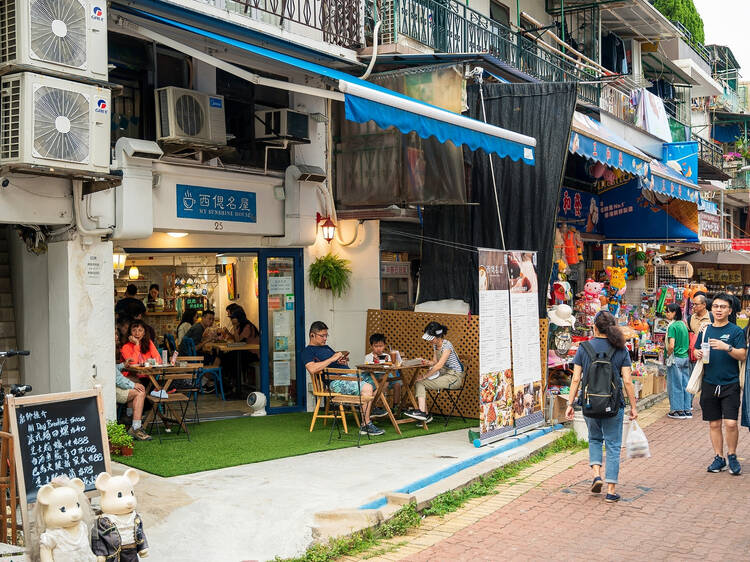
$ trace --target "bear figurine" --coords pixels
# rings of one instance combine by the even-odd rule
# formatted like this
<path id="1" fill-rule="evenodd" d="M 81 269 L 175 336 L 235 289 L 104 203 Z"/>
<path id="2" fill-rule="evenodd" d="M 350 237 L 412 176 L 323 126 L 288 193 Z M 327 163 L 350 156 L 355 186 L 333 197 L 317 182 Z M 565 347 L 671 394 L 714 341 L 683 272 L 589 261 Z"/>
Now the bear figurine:
<path id="1" fill-rule="evenodd" d="M 97 562 L 137 562 L 139 557 L 146 558 L 149 552 L 141 517 L 136 511 L 137 502 L 134 493 L 134 486 L 139 482 L 139 473 L 134 469 L 128 468 L 122 476 L 113 476 L 106 472 L 99 473 L 94 486 L 101 492 L 101 504 L 102 514 L 96 520 L 91 532 L 91 549 L 97 557 Z"/>
<path id="2" fill-rule="evenodd" d="M 60 478 L 40 488 L 37 495 L 37 528 L 40 532 L 39 541 L 39 559 L 43 562 L 96 562 L 96 557 L 90 548 L 87 521 L 91 519 L 90 506 L 83 493 L 85 486 L 82 480 L 76 478 L 72 480 Z"/>

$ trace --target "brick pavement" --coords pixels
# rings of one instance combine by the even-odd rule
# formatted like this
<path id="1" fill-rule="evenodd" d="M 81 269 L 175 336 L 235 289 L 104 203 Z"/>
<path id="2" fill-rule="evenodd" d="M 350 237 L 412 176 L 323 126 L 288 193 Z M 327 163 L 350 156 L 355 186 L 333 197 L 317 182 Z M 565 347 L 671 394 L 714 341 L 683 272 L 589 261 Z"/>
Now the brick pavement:
<path id="1" fill-rule="evenodd" d="M 350 561 L 366 559 L 374 562 L 402 560 L 426 561 L 529 560 L 617 560 L 627 558 L 657 560 L 750 560 L 750 477 L 707 473 L 706 468 L 713 456 L 706 423 L 701 421 L 700 412 L 691 420 L 673 420 L 666 417 L 667 405 L 665 401 L 640 415 L 639 420 L 649 439 L 652 457 L 647 459 L 622 460 L 618 489 L 623 498 L 619 504 L 608 504 L 588 490 L 590 479 L 587 452 L 558 454 L 525 470 L 515 478 L 497 487 L 498 494 L 471 500 L 462 509 L 443 518 L 429 517 L 409 535 L 386 541 L 374 550 Z M 750 475 L 750 438 L 747 428 L 741 428 L 738 456 Z"/>

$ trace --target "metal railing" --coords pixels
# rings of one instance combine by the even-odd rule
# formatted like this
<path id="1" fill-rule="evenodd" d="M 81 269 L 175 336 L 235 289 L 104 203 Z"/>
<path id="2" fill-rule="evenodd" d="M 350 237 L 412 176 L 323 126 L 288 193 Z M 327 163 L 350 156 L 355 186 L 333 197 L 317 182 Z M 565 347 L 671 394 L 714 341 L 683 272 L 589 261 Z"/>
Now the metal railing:
<path id="1" fill-rule="evenodd" d="M 698 154 L 699 158 L 717 168 L 721 169 L 723 165 L 724 161 L 722 157 L 723 153 L 721 147 L 695 134 L 692 134 L 692 140 L 698 142 Z"/>
<path id="2" fill-rule="evenodd" d="M 382 16 L 383 43 L 397 43 L 401 35 L 423 44 L 440 53 L 489 53 L 528 75 L 546 82 L 578 82 L 578 92 L 579 98 L 595 105 L 599 104 L 600 84 L 580 83 L 598 79 L 597 75 L 547 49 L 542 41 L 534 41 L 487 17 L 457 0 L 384 0 L 376 5 L 374 0 L 366 0 L 366 26 L 371 32 L 376 8 Z"/>
<path id="3" fill-rule="evenodd" d="M 361 0 L 203 0 L 204 3 L 282 28 L 288 29 L 290 24 L 298 24 L 322 33 L 322 41 L 353 49 L 361 47 Z"/>
<path id="4" fill-rule="evenodd" d="M 692 33 L 681 23 L 675 20 L 670 20 L 673 25 L 681 32 L 685 41 L 707 64 L 711 65 L 711 58 L 710 51 L 703 44 L 693 37 Z"/>

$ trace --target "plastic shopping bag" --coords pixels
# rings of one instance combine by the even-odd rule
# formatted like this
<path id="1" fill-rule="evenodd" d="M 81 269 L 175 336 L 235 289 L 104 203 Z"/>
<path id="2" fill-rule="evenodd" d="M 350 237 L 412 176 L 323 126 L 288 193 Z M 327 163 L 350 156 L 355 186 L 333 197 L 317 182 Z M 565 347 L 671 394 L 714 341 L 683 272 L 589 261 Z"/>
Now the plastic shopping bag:
<path id="1" fill-rule="evenodd" d="M 630 427 L 626 442 L 626 458 L 647 458 L 651 456 L 648 442 L 645 434 L 636 421 L 634 420 L 630 422 Z"/>

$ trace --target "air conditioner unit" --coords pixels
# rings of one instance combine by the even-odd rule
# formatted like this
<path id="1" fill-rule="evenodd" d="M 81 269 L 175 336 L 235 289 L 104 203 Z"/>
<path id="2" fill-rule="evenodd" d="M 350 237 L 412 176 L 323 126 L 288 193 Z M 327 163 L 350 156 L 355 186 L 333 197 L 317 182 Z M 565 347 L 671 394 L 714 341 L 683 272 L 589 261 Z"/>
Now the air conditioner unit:
<path id="1" fill-rule="evenodd" d="M 270 142 L 288 141 L 294 143 L 309 143 L 309 115 L 305 113 L 300 112 L 289 109 L 276 109 L 272 110 L 264 110 L 256 111 L 255 130 L 255 140 Z"/>
<path id="2" fill-rule="evenodd" d="M 157 141 L 175 141 L 189 143 L 217 145 L 227 145 L 223 96 L 206 94 L 201 92 L 174 87 L 166 87 L 155 91 L 156 105 Z"/>
<path id="3" fill-rule="evenodd" d="M 40 165 L 52 168 L 104 173 L 109 173 L 110 155 L 110 90 L 99 87 L 31 73 L 20 73 L 3 76 L 0 87 L 0 161 L 1 165 L 16 164 Z"/>
<path id="4" fill-rule="evenodd" d="M 29 65 L 40 72 L 46 71 L 67 73 L 75 76 L 103 80 L 108 80 L 107 0 L 0 0 L 0 64 L 19 65 Z"/>

